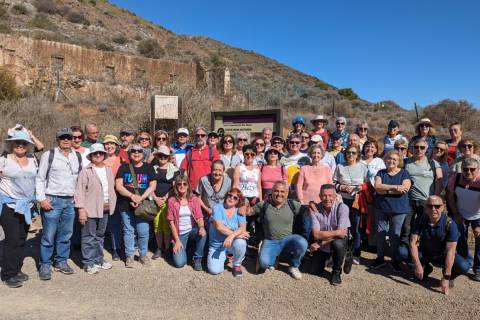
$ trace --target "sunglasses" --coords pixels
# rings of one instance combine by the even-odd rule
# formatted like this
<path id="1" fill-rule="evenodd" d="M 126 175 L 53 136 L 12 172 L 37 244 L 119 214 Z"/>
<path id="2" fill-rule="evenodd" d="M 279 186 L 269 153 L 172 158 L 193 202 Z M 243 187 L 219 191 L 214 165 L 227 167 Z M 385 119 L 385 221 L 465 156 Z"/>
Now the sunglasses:
<path id="1" fill-rule="evenodd" d="M 73 138 L 72 136 L 68 135 L 63 135 L 61 136 L 57 139 L 62 140 L 67 140 L 71 141 Z"/>
<path id="2" fill-rule="evenodd" d="M 155 140 L 160 141 L 167 141 L 167 138 L 165 137 L 159 137 Z"/>
<path id="3" fill-rule="evenodd" d="M 256 143 L 255 145 L 258 146 L 263 147 L 266 145 L 262 143 Z"/>
<path id="4" fill-rule="evenodd" d="M 285 143 L 279 140 L 277 140 L 272 142 L 273 145 L 278 144 L 284 145 L 283 144 Z"/>
<path id="5" fill-rule="evenodd" d="M 158 157 L 160 159 L 165 159 L 163 160 L 168 159 L 169 159 L 170 156 L 169 155 L 159 154 Z"/>
<path id="6" fill-rule="evenodd" d="M 239 199 L 239 197 L 233 194 L 227 194 L 227 197 L 232 199 L 236 201 L 240 200 Z"/>
<path id="7" fill-rule="evenodd" d="M 249 139 L 243 138 L 239 138 L 236 140 L 241 141 L 246 141 Z"/>
<path id="8" fill-rule="evenodd" d="M 255 156 L 256 154 L 252 152 L 246 152 L 245 151 L 244 156 Z"/>
<path id="9" fill-rule="evenodd" d="M 17 142 L 14 144 L 14 148 L 20 147 L 25 148 L 27 145 L 27 143 L 22 141 L 21 142 Z"/>
<path id="10" fill-rule="evenodd" d="M 463 172 L 466 173 L 473 173 L 478 169 L 476 168 L 463 168 Z"/>
<path id="11" fill-rule="evenodd" d="M 132 149 L 131 151 L 130 149 L 130 153 L 135 154 L 139 153 L 143 153 L 143 150 L 136 149 Z"/>
<path id="12" fill-rule="evenodd" d="M 288 143 L 293 144 L 300 144 L 300 141 L 291 141 Z"/>
<path id="13" fill-rule="evenodd" d="M 437 151 L 440 151 L 445 152 L 446 150 L 446 149 L 438 147 L 433 148 Z"/>
<path id="14" fill-rule="evenodd" d="M 204 134 L 196 134 L 195 136 L 198 138 L 204 138 L 208 135 Z"/>
<path id="15" fill-rule="evenodd" d="M 188 183 L 186 182 L 179 182 L 175 185 L 180 186 L 188 186 Z"/>
<path id="16" fill-rule="evenodd" d="M 120 133 L 120 137 L 129 136 L 133 135 L 129 133 L 125 133 L 124 131 L 124 133 Z"/>
<path id="17" fill-rule="evenodd" d="M 150 141 L 150 138 L 146 137 L 141 137 L 137 140 L 140 141 Z"/>
<path id="18" fill-rule="evenodd" d="M 359 128 L 360 131 L 368 131 L 368 128 Z"/>
<path id="19" fill-rule="evenodd" d="M 470 149 L 474 147 L 473 144 L 464 144 L 463 147 L 466 148 Z"/>
<path id="20" fill-rule="evenodd" d="M 355 155 L 358 153 L 354 151 L 346 151 L 346 154 L 349 155 Z"/>
<path id="21" fill-rule="evenodd" d="M 394 149 L 398 151 L 404 151 L 408 149 L 405 147 L 398 147 Z"/>
<path id="22" fill-rule="evenodd" d="M 84 136 L 80 135 L 75 136 L 74 134 L 73 139 L 74 140 L 81 140 L 84 138 L 82 137 Z"/>
<path id="23" fill-rule="evenodd" d="M 345 125 L 345 122 L 336 122 L 336 125 Z"/>
<path id="24" fill-rule="evenodd" d="M 412 147 L 416 150 L 425 150 L 426 148 L 426 146 L 417 146 L 419 145 Z"/>
<path id="25" fill-rule="evenodd" d="M 444 205 L 440 204 L 426 204 L 427 207 L 431 209 L 433 208 L 438 209 L 439 209 Z"/>
<path id="26" fill-rule="evenodd" d="M 226 140 L 222 142 L 224 143 L 222 144 L 233 144 L 233 140 Z"/>
<path id="27" fill-rule="evenodd" d="M 94 152 L 90 154 L 93 156 L 97 156 L 104 155 L 104 153 L 102 152 Z"/>
<path id="28" fill-rule="evenodd" d="M 419 127 L 423 128 L 427 128 L 431 126 L 427 124 L 420 124 Z"/>

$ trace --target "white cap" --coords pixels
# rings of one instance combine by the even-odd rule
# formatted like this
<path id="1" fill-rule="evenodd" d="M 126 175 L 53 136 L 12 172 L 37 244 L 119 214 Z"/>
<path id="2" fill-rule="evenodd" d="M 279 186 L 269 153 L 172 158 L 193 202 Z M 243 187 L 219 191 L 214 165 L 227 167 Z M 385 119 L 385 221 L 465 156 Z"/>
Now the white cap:
<path id="1" fill-rule="evenodd" d="M 311 138 L 311 141 L 316 143 L 321 142 L 323 142 L 323 138 L 319 135 L 317 134 L 315 136 L 314 134 Z"/>
<path id="2" fill-rule="evenodd" d="M 177 135 L 182 134 L 187 134 L 185 135 L 189 136 L 189 132 L 187 128 L 179 128 L 176 133 Z"/>
<path id="3" fill-rule="evenodd" d="M 171 150 L 166 146 L 163 145 L 161 146 L 156 149 L 156 154 L 160 154 L 169 155 L 171 154 Z"/>

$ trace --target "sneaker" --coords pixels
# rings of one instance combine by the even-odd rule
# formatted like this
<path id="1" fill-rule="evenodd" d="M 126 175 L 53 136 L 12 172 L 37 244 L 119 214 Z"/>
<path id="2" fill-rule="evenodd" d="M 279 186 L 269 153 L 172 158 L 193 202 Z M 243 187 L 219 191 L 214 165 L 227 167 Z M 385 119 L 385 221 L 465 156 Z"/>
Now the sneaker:
<path id="1" fill-rule="evenodd" d="M 342 281 L 341 279 L 340 272 L 332 272 L 332 275 L 330 280 L 330 284 L 335 286 L 336 285 L 340 285 Z"/>
<path id="2" fill-rule="evenodd" d="M 381 267 L 385 266 L 385 260 L 381 258 L 376 258 L 374 262 L 370 265 L 370 268 L 375 269 L 381 268 Z"/>
<path id="3" fill-rule="evenodd" d="M 115 261 L 119 261 L 120 259 L 120 257 L 117 251 L 113 251 L 112 254 L 112 260 Z"/>
<path id="4" fill-rule="evenodd" d="M 428 264 L 424 266 L 424 271 L 423 280 L 426 280 L 428 277 L 433 271 L 433 267 L 429 264 Z"/>
<path id="5" fill-rule="evenodd" d="M 392 261 L 391 264 L 392 268 L 394 272 L 399 273 L 403 271 L 401 266 L 401 262 L 397 261 Z"/>
<path id="6" fill-rule="evenodd" d="M 162 257 L 162 251 L 159 249 L 157 249 L 155 253 L 152 255 L 151 259 L 154 260 L 158 259 Z"/>
<path id="7" fill-rule="evenodd" d="M 128 268 L 133 268 L 134 266 L 134 260 L 132 255 L 131 257 L 127 257 L 125 263 L 125 267 Z"/>
<path id="8" fill-rule="evenodd" d="M 25 282 L 29 280 L 29 276 L 21 271 L 17 274 L 16 278 L 17 277 L 20 281 Z"/>
<path id="9" fill-rule="evenodd" d="M 149 266 L 150 264 L 150 259 L 146 256 L 141 256 L 139 257 L 139 261 L 142 265 L 146 266 Z"/>
<path id="10" fill-rule="evenodd" d="M 345 260 L 343 268 L 343 270 L 345 274 L 349 274 L 351 272 L 353 261 L 353 257 L 352 252 L 347 251 L 346 255 L 345 256 Z"/>
<path id="11" fill-rule="evenodd" d="M 354 256 L 352 262 L 354 263 L 352 264 L 359 265 L 360 265 L 360 257 L 358 256 L 359 257 Z"/>
<path id="12" fill-rule="evenodd" d="M 479 281 L 480 283 L 480 272 L 476 272 L 472 278 L 472 280 L 477 281 Z"/>
<path id="13" fill-rule="evenodd" d="M 4 284 L 8 286 L 10 288 L 18 288 L 22 286 L 23 285 L 23 281 L 22 281 L 16 276 L 10 278 L 5 281 L 4 280 Z"/>
<path id="14" fill-rule="evenodd" d="M 241 277 L 243 275 L 242 272 L 241 266 L 234 266 L 232 272 L 233 276 L 236 277 Z"/>
<path id="15" fill-rule="evenodd" d="M 51 278 L 51 274 L 52 272 L 51 267 L 46 265 L 42 265 L 41 267 L 40 265 L 39 275 L 39 279 L 42 280 L 50 280 Z"/>
<path id="16" fill-rule="evenodd" d="M 294 267 L 289 267 L 289 272 L 294 279 L 299 280 L 302 278 L 302 275 L 298 268 Z"/>
<path id="17" fill-rule="evenodd" d="M 84 268 L 85 272 L 86 272 L 91 275 L 96 274 L 99 272 L 99 266 L 97 265 L 91 265 L 93 266 L 88 266 Z"/>
<path id="18" fill-rule="evenodd" d="M 112 268 L 114 266 L 110 263 L 105 261 L 104 260 L 102 264 L 95 264 L 95 266 L 99 269 L 108 270 Z"/>
<path id="19" fill-rule="evenodd" d="M 202 271 L 203 269 L 202 262 L 202 258 L 194 258 L 193 261 L 193 269 L 196 271 Z"/>
<path id="20" fill-rule="evenodd" d="M 65 264 L 55 266 L 54 269 L 55 271 L 60 272 L 66 275 L 70 275 L 74 273 L 74 270 L 67 264 L 69 263 L 63 263 Z"/>

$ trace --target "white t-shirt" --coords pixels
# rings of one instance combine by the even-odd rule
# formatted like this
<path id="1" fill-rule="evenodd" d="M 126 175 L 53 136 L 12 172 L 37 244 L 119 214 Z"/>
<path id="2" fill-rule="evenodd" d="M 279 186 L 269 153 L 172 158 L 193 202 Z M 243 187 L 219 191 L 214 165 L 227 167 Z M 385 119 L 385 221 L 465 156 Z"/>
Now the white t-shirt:
<path id="1" fill-rule="evenodd" d="M 258 183 L 259 177 L 259 168 L 255 167 L 251 170 L 247 168 L 244 164 L 239 164 L 240 168 L 239 188 L 244 196 L 248 198 L 255 197 L 259 197 Z"/>
<path id="2" fill-rule="evenodd" d="M 189 207 L 187 206 L 180 206 L 179 213 L 179 231 L 180 235 L 182 235 L 191 231 L 192 229 L 191 212 Z"/>
<path id="3" fill-rule="evenodd" d="M 9 156 L 0 158 L 0 193 L 15 199 L 28 199 L 34 197 L 35 193 L 35 180 L 38 168 L 34 158 L 28 158 L 28 164 L 26 167 L 22 167 L 14 160 Z M 9 207 L 13 209 L 15 207 L 12 203 Z"/>
<path id="4" fill-rule="evenodd" d="M 109 202 L 109 191 L 107 175 L 106 171 L 106 167 L 100 168 L 96 167 L 92 167 L 95 171 L 100 180 L 102 186 L 104 202 L 107 203 Z"/>
<path id="5" fill-rule="evenodd" d="M 368 165 L 365 160 L 360 160 L 360 162 L 364 164 L 367 168 L 367 177 L 372 186 L 374 186 L 374 183 L 375 177 L 378 171 L 386 168 L 384 161 L 380 158 L 379 157 L 375 157 Z"/>

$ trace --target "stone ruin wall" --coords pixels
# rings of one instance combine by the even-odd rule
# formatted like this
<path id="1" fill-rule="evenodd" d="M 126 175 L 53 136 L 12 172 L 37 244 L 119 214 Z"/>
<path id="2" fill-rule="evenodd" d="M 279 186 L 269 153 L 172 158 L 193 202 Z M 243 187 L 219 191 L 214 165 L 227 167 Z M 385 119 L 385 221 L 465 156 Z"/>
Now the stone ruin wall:
<path id="1" fill-rule="evenodd" d="M 163 84 L 169 81 L 175 80 L 188 83 L 195 87 L 210 88 L 213 94 L 217 96 L 225 96 L 230 94 L 229 69 L 219 70 L 208 70 L 199 63 L 182 63 L 173 61 L 147 58 L 85 48 L 75 45 L 44 40 L 37 40 L 25 37 L 16 37 L 0 33 L 0 66 L 5 66 L 13 73 L 19 86 L 39 89 L 54 94 L 59 80 L 62 91 L 70 97 L 86 96 L 103 97 L 114 92 L 130 97 L 145 99 Z"/>

